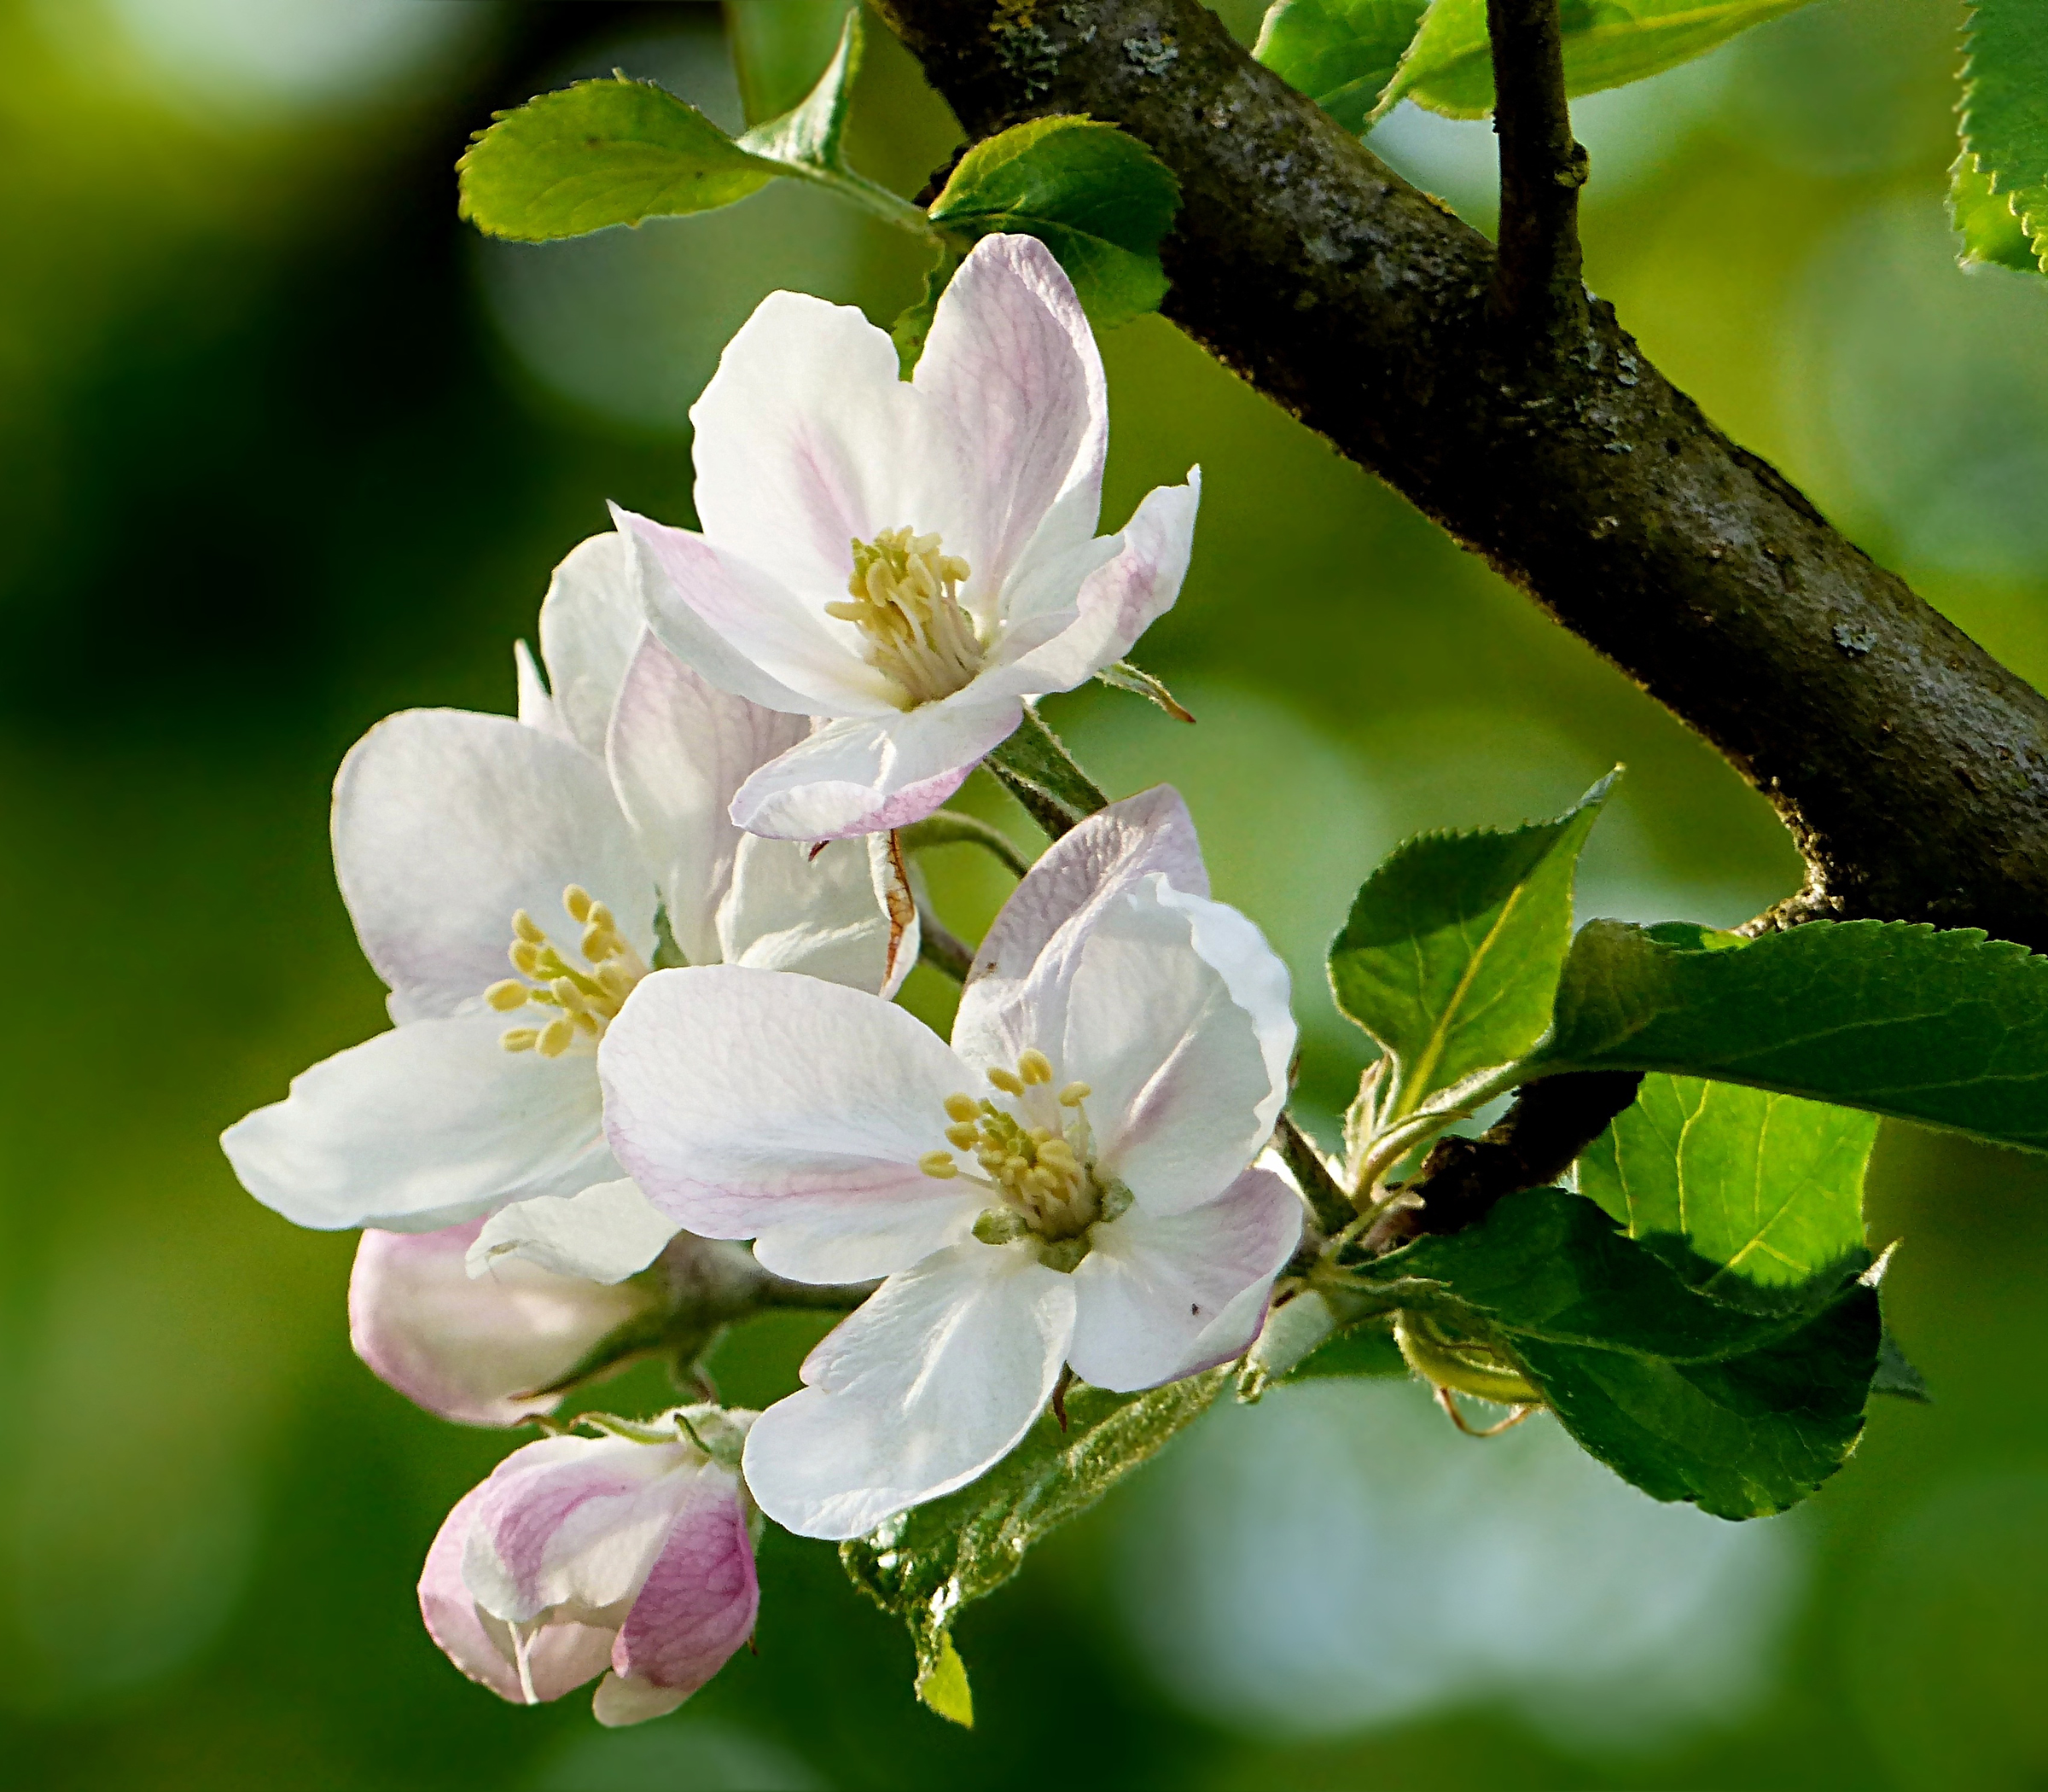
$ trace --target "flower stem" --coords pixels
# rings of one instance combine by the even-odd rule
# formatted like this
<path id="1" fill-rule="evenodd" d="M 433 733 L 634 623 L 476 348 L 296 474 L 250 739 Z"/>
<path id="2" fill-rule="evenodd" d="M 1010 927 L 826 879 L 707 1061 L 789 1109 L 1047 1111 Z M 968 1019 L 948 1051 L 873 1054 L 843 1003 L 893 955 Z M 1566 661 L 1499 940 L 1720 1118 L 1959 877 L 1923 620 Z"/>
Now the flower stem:
<path id="1" fill-rule="evenodd" d="M 986 764 L 1050 838 L 1058 839 L 1080 820 L 1108 806 L 1108 797 L 1085 773 L 1032 706 L 1026 704 L 1019 727 L 986 756 Z"/>
<path id="2" fill-rule="evenodd" d="M 977 817 L 951 809 L 941 809 L 924 819 L 899 830 L 903 849 L 911 852 L 951 844 L 974 844 L 983 847 L 1020 879 L 1029 871 L 1030 863 L 1002 830 Z"/>

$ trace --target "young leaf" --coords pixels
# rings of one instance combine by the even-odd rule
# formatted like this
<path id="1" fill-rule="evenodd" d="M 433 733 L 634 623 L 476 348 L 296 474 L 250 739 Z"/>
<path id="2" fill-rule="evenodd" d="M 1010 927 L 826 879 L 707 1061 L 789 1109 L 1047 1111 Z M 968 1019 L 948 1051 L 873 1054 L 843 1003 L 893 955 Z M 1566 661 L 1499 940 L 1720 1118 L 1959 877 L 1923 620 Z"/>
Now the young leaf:
<path id="1" fill-rule="evenodd" d="M 1346 128 L 1362 132 L 1380 95 L 1392 78 L 1426 10 L 1428 0 L 1279 0 L 1267 13 L 1253 53 L 1256 60 L 1315 102 Z"/>
<path id="2" fill-rule="evenodd" d="M 1528 1060 L 1539 1074 L 1573 1069 L 1638 1069 L 1708 1078 L 1865 1109 L 2024 1149 L 2048 1151 L 2048 959 L 1973 929 L 1939 930 L 1924 924 L 1868 921 L 1807 923 L 1731 950 L 1690 951 L 1661 943 L 1640 928 L 1606 921 L 1590 922 L 1574 940 L 1558 988 L 1554 1026 Z"/>
<path id="3" fill-rule="evenodd" d="M 1073 282 L 1091 323 L 1103 329 L 1156 308 L 1167 288 L 1157 248 L 1178 206 L 1176 178 L 1143 145 L 1114 125 L 1080 117 L 1058 116 L 1027 120 L 976 145 L 963 156 L 929 212 L 930 223 L 965 247 L 985 234 L 1011 232 L 1035 236 L 1050 248 Z"/>
<path id="4" fill-rule="evenodd" d="M 783 170 L 740 148 L 703 114 L 656 84 L 622 78 L 584 81 L 502 113 L 476 137 L 459 162 L 460 214 L 487 234 L 527 242 L 555 240 L 659 216 L 713 210 L 748 196 Z"/>
<path id="5" fill-rule="evenodd" d="M 1572 888 L 1576 860 L 1612 783 L 1603 779 L 1567 816 L 1505 833 L 1423 835 L 1401 847 L 1366 880 L 1329 953 L 1329 973 L 1337 1007 L 1375 1038 L 1392 1059 L 1392 1077 L 1382 1097 L 1382 1125 L 1411 1114 L 1427 1097 L 1477 1070 L 1521 1057 L 1543 1034 L 1570 937 Z"/>
<path id="6" fill-rule="evenodd" d="M 858 9 L 855 0 L 725 0 L 723 10 L 748 123 L 754 126 L 796 108 L 817 84 L 817 71 L 827 63 L 842 37 L 846 16 Z"/>
<path id="7" fill-rule="evenodd" d="M 1993 261 L 2007 266 L 2039 269 L 2038 257 L 2048 248 L 2048 15 L 2036 0 L 1973 0 L 1959 110 L 1963 154 L 1956 166 L 1951 201 L 1957 225 L 1965 236 L 1966 259 Z M 2031 256 L 2011 240 L 2014 227 L 2032 250 Z M 1999 217 L 1993 198 L 2004 205 L 2004 222 Z"/>
<path id="8" fill-rule="evenodd" d="M 1644 1078 L 1634 1103 L 1578 1161 L 1578 1189 L 1703 1293 L 1735 1304 L 1777 1310 L 1801 1307 L 1815 1286 L 1835 1287 L 1847 1263 L 1866 1261 L 1862 1212 L 1864 1179 L 1878 1122 L 1875 1114 L 1733 1085 L 1655 1073 Z"/>
<path id="9" fill-rule="evenodd" d="M 1657 1499 L 1690 1501 L 1718 1516 L 1738 1520 L 1782 1510 L 1807 1496 L 1840 1466 L 1856 1440 L 1877 1358 L 1880 1329 L 1876 1289 L 1850 1277 L 1818 1311 L 1786 1315 L 1744 1312 L 1697 1294 L 1654 1254 L 1625 1236 L 1591 1201 L 1555 1188 L 1510 1196 L 1479 1226 L 1446 1237 L 1425 1238 L 1366 1265 L 1360 1280 L 1405 1284 L 1409 1304 L 1509 1353 L 1582 1447 Z"/>
<path id="10" fill-rule="evenodd" d="M 772 160 L 850 176 L 843 154 L 842 142 L 846 117 L 863 49 L 861 16 L 858 7 L 847 12 L 834 54 L 807 96 L 789 111 L 746 132 L 738 141 L 742 148 Z"/>
<path id="11" fill-rule="evenodd" d="M 961 1607 L 992 1591 L 1016 1574 L 1028 1549 L 1056 1527 L 1082 1512 L 1211 1404 L 1233 1372 L 1227 1366 L 1137 1395 L 1117 1394 L 1076 1383 L 1064 1397 L 1068 1425 L 1063 1432 L 1052 1413 L 1044 1414 L 1022 1443 L 988 1474 L 960 1492 L 900 1515 L 869 1535 L 841 1545 L 841 1561 L 855 1585 L 907 1624 L 914 1644 L 919 1696 L 955 1721 L 971 1722 L 966 1672 L 951 1643 L 951 1626 Z"/>
<path id="12" fill-rule="evenodd" d="M 1794 9 L 1806 0 L 1562 0 L 1562 18 L 1567 90 L 1574 96 L 1631 83 L 1696 57 L 1754 25 Z M 1494 96 L 1486 0 L 1434 0 L 1411 44 L 1372 114 L 1376 119 L 1405 96 L 1449 117 L 1477 118 L 1492 112 Z"/>

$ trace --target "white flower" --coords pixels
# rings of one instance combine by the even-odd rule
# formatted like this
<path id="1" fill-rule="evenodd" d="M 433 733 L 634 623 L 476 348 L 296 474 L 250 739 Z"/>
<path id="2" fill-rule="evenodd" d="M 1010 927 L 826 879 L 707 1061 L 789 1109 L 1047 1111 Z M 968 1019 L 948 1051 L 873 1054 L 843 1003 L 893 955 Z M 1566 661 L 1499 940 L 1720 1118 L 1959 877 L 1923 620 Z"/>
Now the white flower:
<path id="1" fill-rule="evenodd" d="M 827 849 L 813 864 L 800 846 L 746 837 L 727 818 L 731 794 L 753 771 L 800 738 L 805 724 L 713 689 L 647 635 L 624 542 L 610 533 L 582 544 L 556 573 L 540 616 L 552 696 L 521 653 L 521 719 L 451 710 L 405 712 L 383 721 L 350 752 L 335 781 L 333 830 L 338 880 L 366 956 L 388 986 L 393 1028 L 295 1078 L 289 1097 L 229 1128 L 223 1146 L 247 1190 L 290 1219 L 313 1227 L 433 1231 L 532 1199 L 569 1197 L 620 1177 L 602 1137 L 595 1044 L 655 956 L 658 908 L 686 959 L 799 969 L 872 990 L 892 990 L 916 956 L 915 913 L 890 837 Z"/>
<path id="2" fill-rule="evenodd" d="M 975 1478 L 1015 1445 L 1052 1393 L 1064 1363 L 1092 1384 L 1124 1392 L 1174 1380 L 1241 1353 L 1257 1333 L 1274 1277 L 1299 1242 L 1300 1197 L 1271 1172 L 1251 1167 L 1283 1103 L 1294 1034 L 1285 969 L 1243 916 L 1211 900 L 1192 828 L 1177 794 L 1164 788 L 1111 806 L 1058 841 L 1017 888 L 976 958 L 949 1046 L 899 1008 L 855 992 L 732 968 L 658 973 L 638 988 L 599 1051 L 613 1149 L 657 1207 L 707 1236 L 752 1236 L 764 1267 L 816 1282 L 888 1278 L 802 1365 L 806 1387 L 760 1418 L 746 1450 L 748 1481 L 768 1516 L 801 1534 L 845 1539 Z"/>
<path id="3" fill-rule="evenodd" d="M 948 285 L 912 381 L 901 381 L 893 341 L 854 309 L 787 292 L 771 294 L 726 347 L 719 369 L 693 410 L 701 535 L 614 509 L 646 567 L 650 620 L 658 636 L 714 684 L 776 709 L 821 719 L 817 729 L 746 779 L 733 800 L 733 820 L 753 833 L 808 841 L 899 827 L 930 814 L 1019 723 L 1025 698 L 1072 689 L 1124 655 L 1147 626 L 1173 603 L 1188 563 L 1200 480 L 1152 491 L 1120 534 L 1096 538 L 1108 421 L 1101 359 L 1069 281 L 1042 243 L 1024 236 L 983 237 Z"/>
<path id="4" fill-rule="evenodd" d="M 715 1451 L 735 1456 L 750 1415 L 695 1406 L 643 1428 L 650 1441 L 620 1436 L 549 1438 L 516 1451 L 453 1509 L 431 1547 L 418 1589 L 423 1620 L 433 1639 L 464 1673 L 508 1700 L 529 1704 L 554 1699 L 604 1673 L 593 1704 L 600 1722 L 617 1726 L 671 1712 L 710 1679 L 753 1631 L 759 1592 L 745 1495 L 730 1463 L 713 1460 L 674 1424 L 678 1416 Z"/>

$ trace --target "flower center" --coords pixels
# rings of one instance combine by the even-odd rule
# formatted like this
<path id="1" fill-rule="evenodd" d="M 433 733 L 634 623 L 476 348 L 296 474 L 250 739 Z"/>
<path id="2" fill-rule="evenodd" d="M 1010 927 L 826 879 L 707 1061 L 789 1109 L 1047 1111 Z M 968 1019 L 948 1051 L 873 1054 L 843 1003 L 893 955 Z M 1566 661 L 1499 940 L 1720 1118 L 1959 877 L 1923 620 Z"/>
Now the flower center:
<path id="1" fill-rule="evenodd" d="M 909 527 L 881 532 L 872 544 L 852 540 L 853 569 L 847 585 L 852 600 L 826 603 L 827 614 L 856 625 L 864 639 L 864 660 L 893 681 L 905 695 L 905 708 L 946 696 L 969 684 L 982 667 L 986 650 L 973 622 L 958 601 L 957 588 L 971 573 L 966 561 L 943 553 L 939 534 L 914 535 Z"/>
<path id="2" fill-rule="evenodd" d="M 562 905 L 570 919 L 583 929 L 579 943 L 583 967 L 570 963 L 526 910 L 514 913 L 509 958 L 519 975 L 493 983 L 485 993 L 491 1008 L 508 1014 L 530 1006 L 553 1013 L 540 1024 L 511 1026 L 501 1038 L 508 1051 L 537 1050 L 543 1057 L 556 1058 L 575 1048 L 589 1055 L 635 986 L 649 973 L 649 966 L 620 930 L 609 910 L 577 884 L 566 887 Z"/>
<path id="3" fill-rule="evenodd" d="M 1090 1085 L 1073 1080 L 1054 1091 L 1054 1068 L 1046 1055 L 1034 1048 L 1022 1052 L 1014 1070 L 999 1067 L 987 1071 L 988 1080 L 1009 1104 L 959 1092 L 945 1098 L 946 1137 L 956 1150 L 972 1155 L 982 1173 L 963 1172 L 951 1150 L 933 1150 L 919 1161 L 923 1173 L 943 1181 L 963 1175 L 992 1190 L 1000 1200 L 977 1219 L 973 1235 L 986 1244 L 1004 1244 L 1029 1234 L 1055 1247 L 1073 1243 L 1079 1249 L 1058 1251 L 1059 1266 L 1071 1269 L 1085 1253 L 1085 1236 L 1096 1222 L 1114 1219 L 1128 1206 L 1129 1195 L 1118 1184 L 1103 1185 L 1094 1174 L 1092 1136 L 1084 1106 Z"/>

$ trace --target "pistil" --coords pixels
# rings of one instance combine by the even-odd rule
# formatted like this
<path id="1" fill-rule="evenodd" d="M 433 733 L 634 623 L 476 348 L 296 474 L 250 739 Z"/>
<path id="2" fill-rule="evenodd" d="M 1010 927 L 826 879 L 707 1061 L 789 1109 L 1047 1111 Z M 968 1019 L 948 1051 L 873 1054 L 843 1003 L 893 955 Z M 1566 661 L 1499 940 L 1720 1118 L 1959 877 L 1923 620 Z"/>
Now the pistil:
<path id="1" fill-rule="evenodd" d="M 986 648 L 958 598 L 958 588 L 971 574 L 965 560 L 943 553 L 939 534 L 916 535 L 907 527 L 881 532 L 872 544 L 852 540 L 853 568 L 847 587 L 852 600 L 828 602 L 826 614 L 856 625 L 864 639 L 864 657 L 901 689 L 906 709 L 946 696 L 969 684 L 982 668 Z"/>
<path id="2" fill-rule="evenodd" d="M 574 1049 L 589 1053 L 649 967 L 620 931 L 609 909 L 577 884 L 566 887 L 562 903 L 569 919 L 582 929 L 579 943 L 581 966 L 571 962 L 526 910 L 517 911 L 512 918 L 513 940 L 508 954 L 518 975 L 495 982 L 485 993 L 491 1008 L 509 1014 L 529 1006 L 554 1012 L 540 1024 L 510 1027 L 500 1041 L 508 1051 L 535 1050 L 543 1057 L 556 1058 Z"/>

